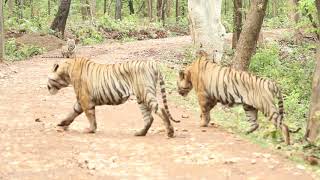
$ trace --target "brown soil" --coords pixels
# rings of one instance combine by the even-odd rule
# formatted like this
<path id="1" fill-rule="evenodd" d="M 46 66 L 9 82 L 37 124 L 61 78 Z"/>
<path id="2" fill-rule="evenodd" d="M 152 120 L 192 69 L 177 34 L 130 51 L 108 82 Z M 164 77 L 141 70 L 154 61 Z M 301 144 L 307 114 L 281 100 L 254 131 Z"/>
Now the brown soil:
<path id="1" fill-rule="evenodd" d="M 65 43 L 64 41 L 52 35 L 45 35 L 38 33 L 26 33 L 28 34 L 24 34 L 21 36 L 16 38 L 16 42 L 19 43 L 23 44 L 36 46 L 38 47 L 42 47 L 49 51 L 57 49 L 64 45 Z"/>
<path id="2" fill-rule="evenodd" d="M 63 89 L 55 96 L 49 95 L 46 87 L 47 75 L 53 64 L 63 59 L 48 59 L 34 58 L 28 61 L 18 62 L 3 67 L 1 73 L 7 75 L 0 78 L 0 118 L 0 179 L 161 179 L 284 179 L 313 179 L 314 175 L 302 166 L 298 166 L 285 158 L 281 156 L 241 138 L 236 135 L 215 127 L 199 128 L 199 116 L 171 103 L 170 107 L 172 115 L 179 118 L 188 114 L 189 118 L 184 118 L 180 124 L 173 124 L 175 128 L 175 138 L 167 139 L 160 120 L 156 118 L 150 132 L 144 137 L 133 137 L 134 131 L 143 127 L 142 117 L 135 101 L 131 101 L 119 106 L 103 106 L 97 108 L 97 114 L 98 130 L 96 134 L 85 134 L 81 131 L 89 125 L 83 114 L 72 124 L 69 131 L 63 132 L 57 132 L 55 126 L 71 109 L 75 99 L 72 87 Z M 189 45 L 191 41 L 189 37 L 172 38 L 125 43 L 123 44 L 117 43 L 78 48 L 81 56 L 89 56 L 96 61 L 102 63 L 112 63 L 140 59 L 151 60 L 172 59 L 180 54 L 180 49 Z"/>

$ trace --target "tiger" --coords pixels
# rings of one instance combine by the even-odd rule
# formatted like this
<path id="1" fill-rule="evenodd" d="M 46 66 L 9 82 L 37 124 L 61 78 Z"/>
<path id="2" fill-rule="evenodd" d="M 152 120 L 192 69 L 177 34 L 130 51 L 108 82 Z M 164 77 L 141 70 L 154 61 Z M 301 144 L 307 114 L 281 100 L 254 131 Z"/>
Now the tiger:
<path id="1" fill-rule="evenodd" d="M 273 122 L 276 128 L 280 128 L 286 144 L 290 144 L 290 132 L 297 132 L 301 129 L 299 128 L 295 131 L 291 131 L 286 124 L 283 123 L 284 110 L 282 93 L 276 83 L 270 80 L 256 76 L 247 72 L 234 69 L 230 67 L 224 67 L 219 65 L 212 61 L 208 61 L 208 54 L 203 51 L 197 51 L 198 56 L 195 61 L 184 69 L 180 70 L 177 85 L 178 93 L 182 96 L 187 96 L 190 91 L 194 88 L 197 96 L 201 112 L 200 118 L 201 120 L 200 127 L 207 127 L 210 120 L 210 112 L 214 106 L 218 103 L 231 107 L 237 104 L 242 104 L 247 118 L 251 126 L 246 132 L 246 134 L 250 134 L 259 128 L 257 117 L 258 110 L 261 112 Z M 275 99 L 278 99 L 278 107 L 276 106 Z"/>
<path id="2" fill-rule="evenodd" d="M 169 120 L 177 123 L 181 121 L 173 119 L 168 109 L 164 79 L 157 63 L 152 61 L 144 61 L 140 60 L 114 64 L 98 64 L 87 58 L 81 57 L 79 58 L 69 59 L 59 64 L 54 64 L 53 68 L 48 76 L 47 88 L 50 94 L 54 95 L 62 88 L 68 87 L 69 85 L 73 86 L 74 91 L 76 95 L 76 100 L 72 110 L 67 117 L 62 120 L 57 126 L 62 128 L 63 130 L 67 130 L 68 126 L 73 122 L 75 118 L 84 112 L 89 122 L 89 128 L 85 128 L 84 133 L 95 133 L 97 128 L 95 113 L 95 106 L 104 105 L 119 105 L 125 103 L 131 95 L 135 95 L 140 109 L 142 113 L 144 122 L 144 127 L 135 133 L 135 136 L 145 136 L 153 122 L 152 112 L 157 115 L 163 120 L 167 133 L 168 137 L 174 137 L 174 129 Z M 160 85 L 160 90 L 164 107 L 159 107 L 156 97 L 156 88 L 158 80 Z"/>
<path id="3" fill-rule="evenodd" d="M 70 39 L 68 38 L 65 46 L 62 47 L 61 52 L 61 56 L 42 56 L 42 58 L 75 58 L 75 54 L 76 44 L 74 39 Z"/>

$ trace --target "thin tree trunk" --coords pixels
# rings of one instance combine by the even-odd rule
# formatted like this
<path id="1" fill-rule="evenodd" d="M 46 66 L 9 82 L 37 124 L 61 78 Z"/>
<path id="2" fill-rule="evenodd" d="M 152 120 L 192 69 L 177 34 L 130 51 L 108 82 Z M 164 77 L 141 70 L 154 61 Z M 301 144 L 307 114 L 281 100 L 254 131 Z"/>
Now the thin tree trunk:
<path id="1" fill-rule="evenodd" d="M 248 67 L 250 63 L 250 60 L 255 50 L 259 36 L 265 14 L 266 9 L 268 1 L 269 0 L 253 0 L 251 3 L 251 7 L 246 20 L 243 27 L 236 49 L 236 51 L 235 55 L 233 59 L 234 67 L 241 70 L 247 70 Z"/>
<path id="2" fill-rule="evenodd" d="M 5 40 L 4 35 L 4 20 L 3 5 L 3 0 L 0 0 L 0 62 L 1 64 L 4 60 L 5 55 L 4 44 Z"/>
<path id="3" fill-rule="evenodd" d="M 83 20 L 87 20 L 89 17 L 91 13 L 90 7 L 89 0 L 83 0 L 79 1 L 81 2 L 81 12 L 82 18 Z"/>
<path id="4" fill-rule="evenodd" d="M 312 88 L 311 101 L 309 115 L 305 137 L 309 142 L 314 143 L 318 136 L 320 132 L 320 41 L 318 38 L 317 54 L 316 59 L 317 57 L 317 63 L 315 69 L 315 71 L 313 77 Z M 318 22 L 320 25 L 320 0 L 316 0 L 315 3 L 317 10 L 318 18 Z"/>
<path id="5" fill-rule="evenodd" d="M 121 15 L 122 1 L 120 0 L 116 0 L 115 11 L 115 19 L 118 19 L 116 20 L 120 19 L 121 21 Z"/>
<path id="6" fill-rule="evenodd" d="M 23 0 L 18 0 L 19 5 L 18 3 L 19 8 L 18 13 L 19 19 L 23 19 L 23 14 L 24 4 Z"/>
<path id="7" fill-rule="evenodd" d="M 51 0 L 48 0 L 48 15 L 51 15 Z"/>
<path id="8" fill-rule="evenodd" d="M 152 11 L 153 7 L 152 0 L 146 0 L 147 7 L 148 11 L 148 16 L 150 20 L 151 22 L 153 18 L 153 12 Z"/>
<path id="9" fill-rule="evenodd" d="M 233 36 L 232 41 L 232 49 L 235 49 L 240 36 L 242 25 L 242 11 L 241 13 L 242 5 L 242 0 L 233 0 L 234 6 L 234 18 L 233 16 L 234 24 Z"/>
<path id="10" fill-rule="evenodd" d="M 172 0 L 165 0 L 167 1 L 166 4 L 166 16 L 169 17 L 171 16 L 171 7 L 173 3 L 172 4 Z"/>
<path id="11" fill-rule="evenodd" d="M 52 23 L 51 25 L 51 29 L 57 32 L 60 32 L 62 36 L 63 37 L 64 37 L 64 33 L 67 20 L 69 13 L 70 8 L 71 0 L 61 0 L 59 8 L 55 18 Z"/>
<path id="12" fill-rule="evenodd" d="M 107 8 L 107 0 L 104 0 L 104 6 L 103 10 L 104 14 L 106 14 Z"/>
<path id="13" fill-rule="evenodd" d="M 111 11 L 111 7 L 113 0 L 110 0 L 110 2 L 108 6 L 108 14 L 110 17 Z"/>
<path id="14" fill-rule="evenodd" d="M 165 25 L 165 17 L 166 13 L 165 13 L 167 6 L 166 8 L 167 2 L 167 0 L 162 0 L 161 9 L 161 16 L 162 22 L 164 27 Z"/>
<path id="15" fill-rule="evenodd" d="M 134 11 L 133 0 L 128 0 L 128 4 L 130 16 L 131 15 L 135 13 Z"/>
<path id="16" fill-rule="evenodd" d="M 14 0 L 8 0 L 9 13 L 8 11 L 10 17 L 11 16 L 13 15 L 14 5 Z"/>
<path id="17" fill-rule="evenodd" d="M 30 15 L 32 19 L 34 16 L 34 11 L 33 4 L 33 0 L 30 0 Z"/>
<path id="18" fill-rule="evenodd" d="M 159 21 L 162 17 L 162 8 L 163 2 L 162 1 L 164 0 L 157 0 L 157 16 Z"/>
<path id="19" fill-rule="evenodd" d="M 90 0 L 90 6 L 89 10 L 90 8 L 90 13 L 91 19 L 95 17 L 96 15 L 96 0 Z"/>
<path id="20" fill-rule="evenodd" d="M 176 0 L 176 23 L 178 23 L 180 14 L 179 7 L 179 0 Z"/>
<path id="21" fill-rule="evenodd" d="M 298 6 L 298 0 L 289 0 L 289 4 L 290 12 L 289 10 L 290 15 L 289 13 L 290 18 L 295 24 L 298 23 L 299 19 Z"/>

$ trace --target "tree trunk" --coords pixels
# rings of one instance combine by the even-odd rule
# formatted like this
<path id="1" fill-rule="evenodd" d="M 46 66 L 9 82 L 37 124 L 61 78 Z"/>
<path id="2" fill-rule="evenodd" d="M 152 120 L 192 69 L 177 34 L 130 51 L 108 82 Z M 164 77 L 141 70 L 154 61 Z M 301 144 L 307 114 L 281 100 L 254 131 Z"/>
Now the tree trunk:
<path id="1" fill-rule="evenodd" d="M 23 18 L 23 14 L 24 4 L 23 0 L 18 0 L 18 7 L 19 5 L 18 15 L 19 19 L 22 19 Z"/>
<path id="2" fill-rule="evenodd" d="M 317 57 L 317 63 L 315 69 L 315 71 L 313 77 L 312 88 L 311 101 L 309 115 L 305 137 L 309 142 L 314 143 L 320 131 L 320 45 L 320 41 L 318 38 L 317 50 L 317 54 L 316 59 Z M 316 0 L 315 2 L 317 10 L 318 18 L 318 22 L 320 25 L 320 0 Z"/>
<path id="3" fill-rule="evenodd" d="M 90 14 L 91 18 L 95 17 L 96 15 L 96 0 L 90 0 L 90 5 L 89 10 L 90 8 Z"/>
<path id="4" fill-rule="evenodd" d="M 60 32 L 62 36 L 63 37 L 64 37 L 64 33 L 67 20 L 69 13 L 70 8 L 71 0 L 61 0 L 59 8 L 55 18 L 51 25 L 51 29 L 57 32 Z"/>
<path id="5" fill-rule="evenodd" d="M 116 0 L 115 11 L 115 19 L 118 19 L 116 20 L 120 19 L 121 21 L 121 15 L 122 1 L 120 0 Z"/>
<path id="6" fill-rule="evenodd" d="M 14 7 L 14 0 L 8 0 L 9 13 L 8 11 L 10 17 L 11 16 L 13 15 Z"/>
<path id="7" fill-rule="evenodd" d="M 128 0 L 128 4 L 130 15 L 134 14 L 135 12 L 134 11 L 133 0 Z"/>
<path id="8" fill-rule="evenodd" d="M 162 2 L 161 9 L 162 7 L 161 12 L 161 17 L 163 25 L 164 27 L 165 25 L 165 17 L 166 13 L 164 12 L 166 12 L 167 0 L 162 0 Z"/>
<path id="9" fill-rule="evenodd" d="M 252 0 L 250 10 L 248 14 L 241 33 L 240 36 L 239 41 L 237 44 L 235 55 L 233 59 L 234 67 L 241 70 L 247 70 L 248 67 L 250 62 L 250 59 L 255 51 L 255 50 L 259 36 L 265 14 L 266 9 L 268 1 L 269 0 Z"/>
<path id="10" fill-rule="evenodd" d="M 148 11 L 148 16 L 150 20 L 151 22 L 153 18 L 153 14 L 152 9 L 153 9 L 152 0 L 146 0 L 147 7 Z"/>
<path id="11" fill-rule="evenodd" d="M 33 0 L 30 0 L 30 15 L 32 19 L 34 16 L 34 11 L 33 4 Z"/>
<path id="12" fill-rule="evenodd" d="M 242 11 L 241 13 L 242 7 L 242 0 L 233 0 L 234 6 L 234 13 L 233 15 L 234 27 L 232 41 L 232 49 L 235 49 L 240 36 L 242 25 Z"/>
<path id="13" fill-rule="evenodd" d="M 51 0 L 48 0 L 48 15 L 51 15 Z"/>
<path id="14" fill-rule="evenodd" d="M 220 61 L 222 56 L 224 43 L 225 29 L 221 22 L 221 8 L 222 0 L 188 0 L 188 10 L 189 14 L 188 14 L 191 36 L 195 46 L 198 49 L 201 45 L 206 52 L 212 57 L 215 55 L 216 61 Z M 214 51 L 218 52 L 215 54 L 211 54 L 215 52 Z"/>
<path id="15" fill-rule="evenodd" d="M 0 0 L 0 63 L 3 62 L 5 54 L 4 47 L 5 38 L 4 37 L 4 18 L 3 14 L 4 16 L 3 9 L 3 0 Z"/>
<path id="16" fill-rule="evenodd" d="M 157 0 L 157 16 L 159 21 L 162 17 L 162 8 L 163 2 L 162 1 L 164 0 Z"/>
<path id="17" fill-rule="evenodd" d="M 178 23 L 180 14 L 179 7 L 179 0 L 176 0 L 176 23 Z"/>
<path id="18" fill-rule="evenodd" d="M 81 10 L 82 20 L 87 20 L 89 17 L 91 13 L 90 7 L 89 0 L 80 0 L 81 4 Z"/>
<path id="19" fill-rule="evenodd" d="M 172 4 L 172 0 L 165 0 L 167 1 L 166 4 L 166 16 L 169 17 L 171 16 L 171 7 L 173 3 Z"/>
<path id="20" fill-rule="evenodd" d="M 104 6 L 103 11 L 105 15 L 107 11 L 107 0 L 104 0 Z"/>
<path id="21" fill-rule="evenodd" d="M 299 19 L 298 6 L 298 0 L 289 0 L 289 11 L 290 9 L 289 14 L 290 12 L 289 16 L 290 18 L 295 24 L 298 23 Z"/>

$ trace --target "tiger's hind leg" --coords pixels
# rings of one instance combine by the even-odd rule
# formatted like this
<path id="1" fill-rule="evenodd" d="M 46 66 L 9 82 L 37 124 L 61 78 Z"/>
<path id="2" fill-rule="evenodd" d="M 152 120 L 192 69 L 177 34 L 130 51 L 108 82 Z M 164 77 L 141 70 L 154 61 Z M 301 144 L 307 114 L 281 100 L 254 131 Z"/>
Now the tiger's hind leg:
<path id="1" fill-rule="evenodd" d="M 139 107 L 142 113 L 144 122 L 145 123 L 143 128 L 139 131 L 135 133 L 135 136 L 145 136 L 147 133 L 153 122 L 153 117 L 152 117 L 150 108 L 148 108 L 145 104 L 141 103 L 140 105 L 139 103 Z"/>
<path id="2" fill-rule="evenodd" d="M 76 102 L 73 107 L 73 108 L 72 112 L 69 113 L 67 117 L 62 120 L 58 125 L 58 126 L 63 127 L 63 128 L 65 131 L 72 122 L 73 122 L 76 117 L 83 113 L 83 110 L 80 105 L 79 102 Z"/>
<path id="3" fill-rule="evenodd" d="M 253 132 L 259 128 L 259 125 L 257 121 L 257 116 L 258 110 L 255 108 L 249 105 L 244 104 L 243 107 L 244 110 L 248 121 L 252 124 L 251 125 L 250 129 L 246 131 L 246 134 L 249 134 Z"/>
<path id="4" fill-rule="evenodd" d="M 96 118 L 95 113 L 95 107 L 91 107 L 93 108 L 87 109 L 84 111 L 88 120 L 89 120 L 89 126 L 90 124 L 89 128 L 85 128 L 84 132 L 87 133 L 95 133 L 97 128 Z"/>
<path id="5" fill-rule="evenodd" d="M 282 118 L 279 114 L 278 112 L 272 112 L 269 120 L 271 120 L 273 124 L 274 124 L 276 128 L 280 128 L 281 133 L 286 144 L 289 145 L 290 145 L 290 132 L 288 126 L 282 122 Z"/>

